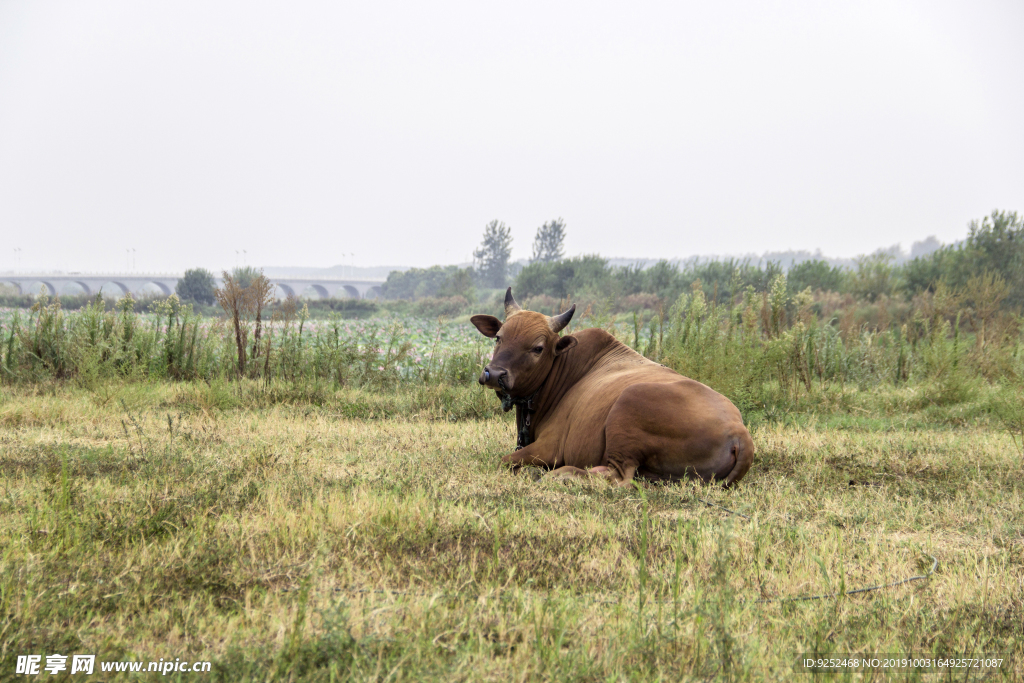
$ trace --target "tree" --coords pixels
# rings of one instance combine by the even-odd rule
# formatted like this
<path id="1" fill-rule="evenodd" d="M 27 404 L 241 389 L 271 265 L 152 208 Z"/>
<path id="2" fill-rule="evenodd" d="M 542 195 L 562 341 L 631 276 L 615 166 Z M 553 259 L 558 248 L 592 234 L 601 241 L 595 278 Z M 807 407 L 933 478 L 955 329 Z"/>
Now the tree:
<path id="1" fill-rule="evenodd" d="M 566 297 L 566 286 L 572 280 L 574 272 L 574 265 L 571 261 L 547 262 L 536 261 L 527 265 L 517 275 L 515 281 L 515 291 L 522 301 L 535 295 L 549 295 L 560 299 Z"/>
<path id="2" fill-rule="evenodd" d="M 255 280 L 263 274 L 262 271 L 252 266 L 246 266 L 242 267 L 237 267 L 232 270 L 232 276 L 235 281 L 240 287 L 245 288 L 249 287 Z"/>
<path id="3" fill-rule="evenodd" d="M 899 280 L 901 274 L 894 264 L 895 259 L 891 253 L 877 252 L 870 255 L 857 257 L 856 262 L 857 268 L 850 276 L 849 286 L 854 294 L 873 303 L 882 295 L 891 296 L 900 286 Z"/>
<path id="4" fill-rule="evenodd" d="M 544 294 L 561 299 L 570 296 L 576 296 L 585 291 L 592 293 L 600 293 L 608 291 L 612 284 L 613 273 L 608 267 L 606 260 L 596 255 L 590 255 L 550 262 L 534 262 L 524 267 L 515 279 L 515 291 L 523 299 L 533 296 Z"/>
<path id="5" fill-rule="evenodd" d="M 962 257 L 963 265 L 957 281 L 966 284 L 970 279 L 987 271 L 999 274 L 1006 282 L 1011 284 L 1007 302 L 1014 307 L 1024 306 L 1024 217 L 1015 212 L 993 210 L 991 214 L 980 221 L 974 220 L 969 223 L 969 233 Z"/>
<path id="6" fill-rule="evenodd" d="M 663 259 L 643 271 L 643 291 L 654 294 L 663 300 L 669 303 L 676 299 L 683 290 L 679 268 L 668 261 Z"/>
<path id="7" fill-rule="evenodd" d="M 184 302 L 195 302 L 211 306 L 215 300 L 215 282 L 213 274 L 202 268 L 194 268 L 186 271 L 184 275 L 176 284 L 175 291 L 180 299 Z"/>
<path id="8" fill-rule="evenodd" d="M 562 218 L 544 223 L 537 231 L 533 246 L 533 256 L 530 263 L 560 261 L 563 257 L 563 245 L 565 234 L 565 224 Z"/>
<path id="9" fill-rule="evenodd" d="M 230 317 L 235 335 L 238 373 L 240 377 L 245 376 L 249 357 L 255 362 L 263 349 L 259 343 L 263 331 L 262 320 L 263 308 L 271 303 L 274 286 L 261 271 L 256 271 L 256 276 L 244 287 L 239 280 L 236 273 L 222 272 L 223 287 L 215 290 L 215 295 L 219 304 Z M 250 321 L 255 323 L 251 355 L 248 350 L 248 342 L 250 330 Z M 267 365 L 269 365 L 270 344 L 265 347 Z"/>
<path id="10" fill-rule="evenodd" d="M 908 290 L 912 293 L 935 288 L 939 280 L 945 280 L 951 287 L 964 288 L 971 279 L 985 273 L 998 274 L 1009 286 L 1009 291 L 1003 303 L 1011 309 L 1024 305 L 1024 217 L 1015 212 L 994 210 L 991 215 L 979 220 L 973 220 L 968 224 L 969 232 L 968 237 L 960 243 L 942 247 L 933 252 L 915 259 L 905 267 Z"/>
<path id="11" fill-rule="evenodd" d="M 426 297 L 439 297 L 462 296 L 471 301 L 476 300 L 473 285 L 473 268 L 460 269 L 456 266 L 434 266 L 427 269 L 412 268 L 406 271 L 391 271 L 382 288 L 383 298 L 413 300 Z"/>
<path id="12" fill-rule="evenodd" d="M 967 300 L 971 301 L 973 308 L 970 313 L 977 326 L 977 334 L 976 341 L 978 349 L 983 349 L 986 342 L 986 324 L 991 320 L 1003 301 L 1010 292 L 1010 287 L 999 273 L 985 272 L 968 280 L 964 293 Z"/>
<path id="13" fill-rule="evenodd" d="M 473 255 L 477 265 L 476 269 L 482 284 L 487 287 L 498 288 L 504 287 L 507 283 L 512 240 L 509 227 L 497 220 L 492 220 L 485 228 L 482 242 L 480 248 L 474 251 Z"/>
<path id="14" fill-rule="evenodd" d="M 454 271 L 450 271 L 447 279 L 438 291 L 437 295 L 450 297 L 461 296 L 471 303 L 476 300 L 472 268 L 460 269 L 455 267 Z"/>
<path id="15" fill-rule="evenodd" d="M 818 290 L 838 292 L 842 290 L 845 274 L 842 268 L 830 265 L 827 261 L 816 259 L 802 262 L 792 266 L 787 273 L 787 281 L 792 293 L 802 292 L 809 287 L 813 290 Z"/>

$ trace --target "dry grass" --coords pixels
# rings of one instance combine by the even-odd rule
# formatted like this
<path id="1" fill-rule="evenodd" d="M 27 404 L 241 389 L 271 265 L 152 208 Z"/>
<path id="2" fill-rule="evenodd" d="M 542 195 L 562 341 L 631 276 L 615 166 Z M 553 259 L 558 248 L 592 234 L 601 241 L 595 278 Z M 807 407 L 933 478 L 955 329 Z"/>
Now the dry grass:
<path id="1" fill-rule="evenodd" d="M 1024 471 L 1007 433 L 979 421 L 957 428 L 916 419 L 838 415 L 759 424 L 752 430 L 759 455 L 746 479 L 732 491 L 686 485 L 629 490 L 536 482 L 501 471 L 496 460 L 515 440 L 509 416 L 450 422 L 438 395 L 327 391 L 312 402 L 251 384 L 243 393 L 210 385 L 140 384 L 83 390 L 57 386 L 3 388 L 0 410 L 0 679 L 13 675 L 16 654 L 95 653 L 102 659 L 184 658 L 214 661 L 213 678 L 227 680 L 776 680 L 791 676 L 797 653 L 1001 653 L 1014 658 L 1002 674 L 1018 681 L 1024 672 Z M 928 554 L 940 560 L 929 580 L 856 596 L 797 602 L 756 600 L 829 593 L 921 574 L 931 565 Z M 703 504 L 701 498 L 743 513 L 749 520 Z M 446 400 L 476 405 L 469 389 Z"/>

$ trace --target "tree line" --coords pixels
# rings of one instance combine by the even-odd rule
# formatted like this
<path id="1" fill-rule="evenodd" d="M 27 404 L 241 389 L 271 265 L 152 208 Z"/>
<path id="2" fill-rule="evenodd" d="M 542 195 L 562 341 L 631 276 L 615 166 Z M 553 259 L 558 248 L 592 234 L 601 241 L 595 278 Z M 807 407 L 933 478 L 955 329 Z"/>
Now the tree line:
<path id="1" fill-rule="evenodd" d="M 391 273 L 383 289 L 386 298 L 397 299 L 462 296 L 473 303 L 477 288 L 496 289 L 513 286 L 520 301 L 533 297 L 598 301 L 640 296 L 670 304 L 682 294 L 690 292 L 698 281 L 707 299 L 721 303 L 733 300 L 749 288 L 764 293 L 777 276 L 784 273 L 790 295 L 807 290 L 840 293 L 871 304 L 883 298 L 910 298 L 923 292 L 933 292 L 941 284 L 953 291 L 980 287 L 978 278 L 984 276 L 995 297 L 1006 307 L 1018 308 L 1024 305 L 1024 217 L 1016 212 L 994 210 L 989 216 L 969 222 L 967 238 L 957 244 L 944 246 L 900 264 L 890 252 L 881 251 L 857 258 L 853 267 L 836 266 L 821 258 L 798 262 L 786 270 L 777 262 L 754 263 L 744 259 L 691 260 L 683 263 L 662 260 L 647 268 L 640 264 L 614 266 L 598 255 L 564 258 L 565 222 L 561 219 L 550 221 L 537 229 L 531 261 L 516 272 L 512 266 L 510 229 L 497 219 L 486 225 L 480 247 L 474 253 L 474 267 L 440 266 Z"/>
<path id="2" fill-rule="evenodd" d="M 392 271 L 382 289 L 385 298 L 413 300 L 431 297 L 463 297 L 469 302 L 475 301 L 477 288 L 503 288 L 514 270 L 511 260 L 512 239 L 510 227 L 495 219 L 485 226 L 482 242 L 474 252 L 474 266 L 463 268 L 455 266 L 435 266 L 424 269 L 413 268 L 407 271 Z M 536 232 L 531 263 L 553 263 L 564 259 L 565 220 L 559 218 L 544 223 Z M 176 293 L 182 301 L 212 306 L 216 297 L 216 282 L 213 274 L 206 269 L 196 268 L 186 271 L 176 286 Z M 235 269 L 223 277 L 230 276 L 244 288 L 261 276 L 262 272 L 250 267 Z"/>
<path id="3" fill-rule="evenodd" d="M 565 221 L 560 218 L 546 222 L 536 230 L 530 262 L 523 267 L 511 262 L 512 233 L 506 224 L 495 219 L 485 226 L 480 246 L 474 251 L 474 263 L 471 267 L 439 266 L 391 272 L 382 288 L 385 299 L 414 301 L 431 298 L 459 299 L 473 305 L 483 291 L 513 286 L 520 301 L 536 297 L 597 301 L 632 299 L 641 307 L 667 306 L 698 284 L 709 301 L 722 303 L 734 300 L 749 288 L 764 293 L 778 275 L 784 274 L 790 296 L 803 291 L 840 293 L 869 304 L 894 299 L 908 300 L 923 292 L 933 292 L 941 285 L 951 291 L 988 289 L 981 298 L 998 300 L 1003 308 L 1017 309 L 1024 306 L 1024 217 L 1016 212 L 994 210 L 991 214 L 968 224 L 968 235 L 962 241 L 898 263 L 891 252 L 881 251 L 857 258 L 851 267 L 834 265 L 823 259 L 804 260 L 785 269 L 776 261 L 754 263 L 748 259 L 694 259 L 682 263 L 663 260 L 646 267 L 640 263 L 616 267 L 597 254 L 564 258 Z M 178 282 L 177 293 L 182 301 L 211 305 L 216 301 L 214 275 L 202 269 L 192 269 Z M 244 288 L 262 274 L 254 268 L 233 270 L 232 278 Z"/>
<path id="4" fill-rule="evenodd" d="M 517 269 L 511 261 L 512 240 L 510 227 L 498 220 L 493 220 L 485 226 L 481 244 L 473 253 L 474 265 L 467 268 L 455 266 L 435 266 L 423 269 L 413 268 L 406 271 L 391 271 L 382 289 L 385 298 L 411 300 L 432 297 L 451 297 L 460 296 L 471 302 L 475 300 L 477 288 L 488 289 L 500 289 L 508 286 L 510 279 L 515 277 Z M 546 222 L 537 229 L 532 249 L 531 263 L 554 263 L 562 260 L 564 255 L 565 221 L 560 217 Z"/>

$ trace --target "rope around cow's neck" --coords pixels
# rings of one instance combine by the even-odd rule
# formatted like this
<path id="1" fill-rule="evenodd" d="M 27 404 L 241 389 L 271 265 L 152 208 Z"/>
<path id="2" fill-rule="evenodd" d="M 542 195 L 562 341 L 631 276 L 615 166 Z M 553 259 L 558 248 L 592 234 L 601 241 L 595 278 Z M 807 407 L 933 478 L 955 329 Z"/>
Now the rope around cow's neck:
<path id="1" fill-rule="evenodd" d="M 532 414 L 537 410 L 533 402 L 539 394 L 543 386 L 536 391 L 528 398 L 515 398 L 508 394 L 504 384 L 503 378 L 499 378 L 499 385 L 503 388 L 499 394 L 503 411 L 508 412 L 513 407 L 517 407 L 517 440 L 516 451 L 521 450 L 532 443 L 531 434 Z"/>
<path id="2" fill-rule="evenodd" d="M 517 440 L 516 451 L 521 450 L 532 443 L 531 434 L 532 414 L 536 411 L 535 400 L 544 387 L 544 382 L 531 396 L 524 398 L 511 397 L 502 375 L 498 379 L 498 383 L 501 389 L 498 393 L 504 413 L 509 411 L 513 407 L 517 408 L 516 416 L 517 420 Z"/>

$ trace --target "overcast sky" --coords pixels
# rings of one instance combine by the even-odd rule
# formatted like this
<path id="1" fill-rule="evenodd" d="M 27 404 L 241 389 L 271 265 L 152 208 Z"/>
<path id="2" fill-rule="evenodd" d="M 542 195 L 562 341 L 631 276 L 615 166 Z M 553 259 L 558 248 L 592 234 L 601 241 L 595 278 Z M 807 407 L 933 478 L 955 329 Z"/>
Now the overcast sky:
<path id="1" fill-rule="evenodd" d="M 967 221 L 997 209 L 1024 210 L 1024 4 L 1018 0 L 831 2 L 814 1 L 425 3 L 421 2 L 0 2 L 0 270 L 20 269 L 123 270 L 131 247 L 138 271 L 232 267 L 242 248 L 250 265 L 427 265 L 467 261 L 488 221 L 497 218 L 512 226 L 514 258 L 527 257 L 537 226 L 560 215 L 567 223 L 566 253 L 662 258 L 820 248 L 826 255 L 849 256 L 934 235 L 946 243 L 964 237 Z"/>

